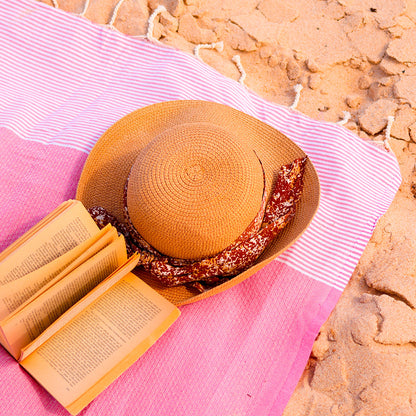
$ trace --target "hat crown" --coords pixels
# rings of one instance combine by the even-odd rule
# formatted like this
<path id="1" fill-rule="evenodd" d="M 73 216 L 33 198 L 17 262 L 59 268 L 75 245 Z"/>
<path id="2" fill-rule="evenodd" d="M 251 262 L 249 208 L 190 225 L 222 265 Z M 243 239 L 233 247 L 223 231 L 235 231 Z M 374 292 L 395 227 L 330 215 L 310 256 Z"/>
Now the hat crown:
<path id="1" fill-rule="evenodd" d="M 249 143 L 236 140 L 232 131 L 211 123 L 186 123 L 174 126 L 162 132 L 140 151 L 131 169 L 127 194 L 127 205 L 132 223 L 145 240 L 161 253 L 172 257 L 195 260 L 215 255 L 233 242 L 247 227 L 260 209 L 264 184 L 261 164 Z"/>

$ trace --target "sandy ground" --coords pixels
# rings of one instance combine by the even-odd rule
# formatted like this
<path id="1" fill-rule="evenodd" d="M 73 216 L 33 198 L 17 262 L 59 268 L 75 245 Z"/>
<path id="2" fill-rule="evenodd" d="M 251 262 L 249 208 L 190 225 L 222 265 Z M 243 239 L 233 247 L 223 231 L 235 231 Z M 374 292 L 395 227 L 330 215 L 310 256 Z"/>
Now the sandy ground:
<path id="1" fill-rule="evenodd" d="M 324 416 L 328 415 L 383 416 L 416 416 L 416 201 L 416 4 L 415 0 L 215 0 L 123 0 L 114 19 L 114 28 L 129 35 L 146 34 L 148 17 L 160 2 L 168 9 L 155 20 L 154 36 L 162 42 L 192 54 L 196 44 L 224 41 L 224 51 L 200 49 L 200 56 L 208 64 L 230 78 L 239 79 L 240 73 L 232 58 L 237 53 L 247 74 L 245 85 L 268 100 L 289 106 L 294 101 L 294 85 L 303 84 L 298 110 L 315 119 L 336 122 L 343 118 L 343 111 L 351 113 L 351 119 L 345 126 L 365 140 L 384 141 L 388 116 L 396 116 L 391 131 L 390 144 L 399 161 L 403 178 L 402 186 L 388 212 L 380 221 L 342 297 L 317 338 L 308 365 L 283 416 Z M 108 24 L 118 0 L 90 0 L 84 16 L 96 23 Z M 60 8 L 75 13 L 82 13 L 86 0 L 56 0 Z M 52 0 L 41 0 L 50 5 Z"/>

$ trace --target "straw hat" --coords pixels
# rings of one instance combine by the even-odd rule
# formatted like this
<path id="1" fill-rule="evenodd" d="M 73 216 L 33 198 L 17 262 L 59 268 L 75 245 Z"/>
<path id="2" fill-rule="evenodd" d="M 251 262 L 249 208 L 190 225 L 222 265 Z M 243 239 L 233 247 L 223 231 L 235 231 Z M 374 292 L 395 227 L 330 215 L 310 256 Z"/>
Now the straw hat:
<path id="1" fill-rule="evenodd" d="M 101 206 L 123 223 L 123 190 L 128 179 L 127 206 L 132 223 L 145 240 L 163 254 L 184 259 L 200 259 L 214 255 L 228 246 L 242 233 L 260 209 L 264 187 L 263 168 L 266 180 L 266 191 L 270 192 L 274 180 L 281 166 L 306 155 L 297 145 L 277 130 L 253 117 L 225 105 L 203 101 L 172 101 L 151 105 L 132 112 L 111 126 L 98 141 L 87 158 L 77 189 L 77 197 L 86 207 Z M 175 304 L 189 303 L 222 291 L 249 277 L 288 247 L 301 235 L 310 222 L 317 209 L 319 201 L 319 179 L 310 160 L 306 165 L 303 194 L 293 219 L 251 267 L 229 281 L 202 294 L 197 294 L 185 286 L 165 288 L 143 271 L 137 272 L 146 282 Z"/>

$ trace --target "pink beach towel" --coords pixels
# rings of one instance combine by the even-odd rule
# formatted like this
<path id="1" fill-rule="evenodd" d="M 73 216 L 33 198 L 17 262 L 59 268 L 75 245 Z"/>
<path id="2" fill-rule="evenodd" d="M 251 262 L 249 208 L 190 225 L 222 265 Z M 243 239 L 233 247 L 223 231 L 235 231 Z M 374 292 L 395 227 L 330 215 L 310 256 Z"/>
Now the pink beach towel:
<path id="1" fill-rule="evenodd" d="M 64 200 L 74 197 L 78 179 L 88 153 L 100 135 L 118 119 L 137 108 L 160 101 L 182 99 L 200 99 L 227 104 L 258 118 L 280 130 L 301 146 L 314 162 L 320 176 L 322 195 L 319 211 L 307 231 L 297 243 L 268 266 L 249 279 L 225 292 L 203 301 L 182 307 L 182 316 L 155 345 L 84 410 L 82 415 L 194 415 L 203 416 L 280 415 L 300 378 L 318 331 L 330 313 L 347 283 L 380 217 L 388 208 L 401 181 L 397 164 L 393 156 L 361 140 L 342 127 L 334 124 L 317 122 L 293 110 L 267 102 L 233 80 L 225 77 L 192 56 L 144 40 L 134 39 L 64 12 L 30 0 L 0 0 L 0 250 L 4 248 Z M 67 415 L 66 411 L 4 351 L 0 349 L 0 415 Z"/>

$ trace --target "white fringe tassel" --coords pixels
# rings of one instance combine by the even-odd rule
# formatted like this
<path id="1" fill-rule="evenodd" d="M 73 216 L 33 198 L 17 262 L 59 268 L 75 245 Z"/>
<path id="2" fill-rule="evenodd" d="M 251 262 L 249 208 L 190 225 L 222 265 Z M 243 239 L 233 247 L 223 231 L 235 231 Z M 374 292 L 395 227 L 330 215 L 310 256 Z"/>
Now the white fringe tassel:
<path id="1" fill-rule="evenodd" d="M 146 38 L 150 41 L 158 42 L 158 40 L 153 37 L 154 25 L 154 21 L 157 16 L 161 13 L 167 11 L 164 5 L 159 5 L 151 14 L 148 20 L 148 26 L 146 36 L 131 36 L 137 38 Z M 110 28 L 115 30 L 114 24 L 118 14 L 120 8 L 124 1 L 125 0 L 119 0 L 114 9 L 112 15 L 108 24 L 107 24 Z M 80 15 L 84 16 L 87 9 L 89 5 L 90 0 L 86 0 L 86 5 L 85 3 L 84 9 Z"/>
<path id="2" fill-rule="evenodd" d="M 341 125 L 345 125 L 351 118 L 351 113 L 347 111 L 343 111 L 343 115 L 344 115 L 343 119 L 337 122 L 336 124 Z"/>
<path id="3" fill-rule="evenodd" d="M 84 7 L 82 11 L 79 15 L 79 16 L 84 17 L 85 17 L 85 15 L 89 6 L 90 0 L 85 0 L 85 2 Z"/>
<path id="4" fill-rule="evenodd" d="M 124 1 L 125 0 L 120 0 L 116 5 L 113 11 L 112 15 L 108 24 L 108 25 L 111 29 L 115 29 L 114 24 L 115 20 L 116 20 L 119 9 Z"/>
<path id="5" fill-rule="evenodd" d="M 391 137 L 391 130 L 395 117 L 393 116 L 388 116 L 387 120 L 388 120 L 387 126 L 385 132 L 385 138 L 383 142 L 386 149 L 387 150 L 393 152 L 389 142 Z"/>
<path id="6" fill-rule="evenodd" d="M 391 147 L 389 142 L 391 137 L 391 130 L 395 117 L 393 116 L 388 116 L 387 121 L 388 119 L 387 125 L 385 131 L 385 139 L 383 140 L 377 140 L 372 142 L 374 143 L 382 145 L 383 145 L 386 150 L 391 152 L 394 153 Z"/>
<path id="7" fill-rule="evenodd" d="M 241 75 L 238 81 L 241 85 L 244 85 L 244 82 L 247 75 L 241 63 L 241 59 L 239 55 L 236 55 L 232 57 L 232 61 L 234 62 L 238 69 Z"/>
<path id="8" fill-rule="evenodd" d="M 198 59 L 202 59 L 201 58 L 199 54 L 200 49 L 214 49 L 218 51 L 218 52 L 222 52 L 224 48 L 224 44 L 223 41 L 221 41 L 219 42 L 207 44 L 201 44 L 197 45 L 194 49 L 194 54 Z"/>
<path id="9" fill-rule="evenodd" d="M 303 88 L 304 87 L 300 84 L 296 84 L 294 87 L 294 90 L 296 94 L 294 100 L 292 104 L 289 108 L 291 109 L 295 109 L 297 106 L 299 102 L 300 98 L 300 94 Z"/>
<path id="10" fill-rule="evenodd" d="M 148 27 L 146 35 L 146 38 L 150 41 L 151 41 L 157 42 L 158 40 L 157 39 L 153 37 L 154 25 L 154 21 L 157 16 L 161 13 L 167 11 L 165 7 L 163 5 L 159 5 L 153 12 L 150 16 L 148 22 Z"/>

